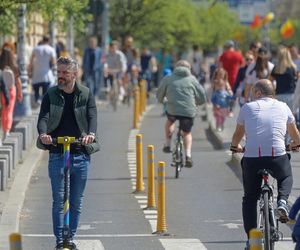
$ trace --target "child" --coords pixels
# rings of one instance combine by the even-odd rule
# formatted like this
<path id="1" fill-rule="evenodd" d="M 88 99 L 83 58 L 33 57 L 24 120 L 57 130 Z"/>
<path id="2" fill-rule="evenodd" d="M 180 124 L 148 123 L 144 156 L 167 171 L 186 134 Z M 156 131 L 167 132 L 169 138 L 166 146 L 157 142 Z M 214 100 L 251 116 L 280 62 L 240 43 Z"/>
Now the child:
<path id="1" fill-rule="evenodd" d="M 300 216 L 298 216 L 296 223 L 293 229 L 292 236 L 294 242 L 296 242 L 296 245 L 295 250 L 300 250 Z M 289 217 L 291 220 L 295 220 L 297 214 L 300 209 L 300 198 L 299 196 L 291 208 L 289 215 Z"/>
<path id="2" fill-rule="evenodd" d="M 213 105 L 213 111 L 216 121 L 216 128 L 219 132 L 223 130 L 224 128 L 224 124 L 226 116 L 228 116 L 229 112 L 229 103 L 231 99 L 233 94 L 230 86 L 228 80 L 227 72 L 222 68 L 217 68 L 215 72 L 212 80 L 213 90 L 211 101 Z"/>

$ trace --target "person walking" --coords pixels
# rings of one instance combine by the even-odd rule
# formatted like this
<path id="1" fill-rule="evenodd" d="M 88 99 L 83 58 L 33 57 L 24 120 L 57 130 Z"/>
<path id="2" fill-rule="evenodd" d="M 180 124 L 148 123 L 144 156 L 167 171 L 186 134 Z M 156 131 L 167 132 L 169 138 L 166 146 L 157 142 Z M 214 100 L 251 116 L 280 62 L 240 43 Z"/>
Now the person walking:
<path id="1" fill-rule="evenodd" d="M 288 213 L 288 198 L 291 192 L 293 180 L 291 166 L 289 158 L 286 152 L 285 139 L 286 130 L 291 137 L 290 149 L 299 147 L 300 141 L 300 134 L 296 127 L 294 116 L 288 106 L 284 103 L 275 99 L 275 90 L 271 81 L 267 79 L 260 79 L 253 85 L 252 94 L 254 101 L 244 104 L 240 111 L 237 120 L 237 124 L 232 139 L 230 149 L 234 152 L 245 152 L 241 162 L 244 193 L 242 205 L 242 209 L 244 228 L 248 238 L 250 230 L 257 227 L 257 202 L 260 196 L 261 182 L 261 176 L 257 174 L 259 170 L 264 169 L 267 165 L 271 174 L 277 181 L 278 188 L 277 205 L 277 211 L 281 221 L 287 221 Z M 247 134 L 245 148 L 240 143 L 245 134 Z M 246 249 L 249 249 L 249 241 Z"/>
<path id="2" fill-rule="evenodd" d="M 228 80 L 232 90 L 234 87 L 239 68 L 244 64 L 244 60 L 242 55 L 239 51 L 235 50 L 234 45 L 235 45 L 233 41 L 231 40 L 230 40 L 225 43 L 224 47 L 224 51 L 221 55 L 219 59 L 219 67 L 223 67 L 227 72 L 228 76 Z M 229 117 L 233 117 L 233 113 L 234 99 L 230 104 L 230 110 Z"/>
<path id="3" fill-rule="evenodd" d="M 185 167 L 192 167 L 193 163 L 191 154 L 192 142 L 192 135 L 191 131 L 197 110 L 196 107 L 206 102 L 206 97 L 204 88 L 199 83 L 195 77 L 191 73 L 191 66 L 186 60 L 179 60 L 176 64 L 172 74 L 163 78 L 161 83 L 157 91 L 157 98 L 160 103 L 163 103 L 166 96 L 167 101 L 167 120 L 165 124 L 165 143 L 162 151 L 166 153 L 171 153 L 171 143 L 172 135 L 175 129 L 175 121 L 179 119 L 180 127 L 183 132 L 183 138 L 186 158 Z"/>
<path id="4" fill-rule="evenodd" d="M 29 69 L 29 74 L 32 79 L 32 84 L 34 92 L 34 97 L 35 103 L 39 105 L 42 97 L 47 91 L 51 84 L 54 84 L 55 81 L 54 76 L 52 69 L 55 64 L 56 56 L 55 50 L 49 44 L 49 38 L 46 36 L 44 36 L 41 42 L 33 49 L 28 69 Z M 42 89 L 42 96 L 40 94 L 40 89 Z"/>
<path id="5" fill-rule="evenodd" d="M 288 48 L 281 46 L 278 50 L 278 59 L 269 77 L 271 81 L 276 80 L 276 98 L 281 101 L 285 102 L 291 110 L 293 105 L 293 96 L 295 89 L 298 76 L 297 73 L 297 67 L 294 63 L 289 52 Z"/>
<path id="6" fill-rule="evenodd" d="M 223 131 L 224 127 L 225 120 L 229 113 L 229 105 L 233 95 L 228 79 L 227 72 L 222 68 L 217 68 L 215 72 L 212 80 L 213 90 L 211 101 L 213 105 L 213 113 L 216 120 L 216 128 L 219 132 Z"/>
<path id="7" fill-rule="evenodd" d="M 77 249 L 73 241 L 75 236 L 81 212 L 83 196 L 87 180 L 88 173 L 90 165 L 90 155 L 98 151 L 100 146 L 96 135 L 97 127 L 97 110 L 94 97 L 91 90 L 75 81 L 78 68 L 77 62 L 71 58 L 65 57 L 60 57 L 57 62 L 57 66 L 58 85 L 50 88 L 43 98 L 38 119 L 37 127 L 39 135 L 37 142 L 37 147 L 44 150 L 49 150 L 49 158 L 48 169 L 51 182 L 53 203 L 52 208 L 53 231 L 56 238 L 56 249 L 63 249 L 63 232 L 64 170 L 63 172 L 64 164 L 64 158 L 62 145 L 53 146 L 53 138 L 69 135 L 76 138 L 82 138 L 82 143 L 80 146 L 76 145 L 71 145 L 70 152 L 70 235 L 71 239 L 69 249 Z"/>
<path id="8" fill-rule="evenodd" d="M 102 74 L 102 53 L 101 49 L 97 46 L 97 42 L 98 42 L 96 37 L 90 37 L 89 39 L 88 46 L 84 51 L 82 66 L 83 70 L 83 75 L 84 81 L 86 85 L 91 91 L 94 96 L 94 97 L 98 97 L 99 93 L 99 89 L 101 81 Z"/>
<path id="9" fill-rule="evenodd" d="M 2 76 L 5 86 L 9 93 L 9 102 L 7 102 L 7 98 L 5 98 L 2 92 L 1 101 L 2 108 L 1 113 L 1 119 L 3 134 L 2 139 L 4 140 L 9 134 L 12 127 L 13 121 L 13 116 L 14 108 L 16 101 L 21 102 L 23 97 L 22 92 L 21 80 L 20 80 L 18 67 L 16 63 L 14 55 L 10 49 L 4 48 L 0 56 L 0 68 L 2 71 Z"/>

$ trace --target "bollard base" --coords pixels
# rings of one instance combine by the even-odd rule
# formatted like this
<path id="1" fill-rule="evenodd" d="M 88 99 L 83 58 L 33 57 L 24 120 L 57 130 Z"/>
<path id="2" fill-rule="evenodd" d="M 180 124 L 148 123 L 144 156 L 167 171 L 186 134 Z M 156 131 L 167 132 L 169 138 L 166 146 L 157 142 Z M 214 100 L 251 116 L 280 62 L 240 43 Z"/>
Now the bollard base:
<path id="1" fill-rule="evenodd" d="M 157 231 L 152 233 L 153 234 L 155 234 L 159 236 L 171 236 L 171 234 L 170 234 L 166 231 Z"/>
<path id="2" fill-rule="evenodd" d="M 157 207 L 153 206 L 150 206 L 143 209 L 144 210 L 157 210 Z"/>
<path id="3" fill-rule="evenodd" d="M 136 190 L 131 193 L 136 194 L 145 194 L 145 190 L 138 191 Z"/>

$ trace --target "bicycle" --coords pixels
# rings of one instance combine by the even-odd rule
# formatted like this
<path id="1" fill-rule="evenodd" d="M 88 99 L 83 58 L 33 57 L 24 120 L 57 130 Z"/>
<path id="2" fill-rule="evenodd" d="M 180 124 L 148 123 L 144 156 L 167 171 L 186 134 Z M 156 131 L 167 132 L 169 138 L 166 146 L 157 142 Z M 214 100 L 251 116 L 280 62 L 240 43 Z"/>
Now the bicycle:
<path id="1" fill-rule="evenodd" d="M 262 183 L 260 191 L 259 206 L 259 210 L 258 223 L 257 228 L 263 232 L 263 238 L 264 250 L 274 250 L 275 244 L 278 240 L 283 239 L 283 233 L 279 229 L 279 221 L 283 223 L 287 223 L 287 220 L 281 219 L 275 216 L 274 201 L 274 194 L 273 190 L 274 190 L 273 184 L 270 184 L 269 179 L 269 175 L 272 175 L 272 172 L 268 169 L 265 168 L 258 171 L 257 175 L 261 175 L 262 179 Z M 245 149 L 244 147 L 241 151 L 238 151 L 237 147 L 231 146 L 230 149 L 233 153 L 244 153 Z M 286 146 L 286 151 L 296 151 L 298 146 L 290 149 L 289 145 Z"/>
<path id="2" fill-rule="evenodd" d="M 179 178 L 179 173 L 183 167 L 184 166 L 183 151 L 183 140 L 182 131 L 179 125 L 178 127 L 177 134 L 175 143 L 175 147 L 173 148 L 172 155 L 172 161 L 171 166 L 174 167 L 175 167 L 175 178 Z"/>
<path id="3" fill-rule="evenodd" d="M 64 214 L 63 235 L 63 246 L 62 250 L 69 250 L 74 249 L 71 245 L 71 240 L 69 224 L 69 219 L 70 215 L 69 210 L 70 188 L 70 145 L 73 144 L 81 144 L 82 139 L 81 138 L 77 139 L 75 137 L 63 136 L 65 137 L 61 137 L 53 138 L 53 145 L 56 146 L 58 144 L 62 144 L 63 146 L 64 162 Z"/>
<path id="4" fill-rule="evenodd" d="M 269 174 L 272 174 L 270 170 L 266 169 L 258 170 L 258 174 L 262 176 L 262 183 L 259 202 L 259 208 L 258 227 L 263 233 L 264 250 L 274 250 L 275 241 L 276 242 L 283 238 L 283 234 L 279 230 L 279 222 L 278 224 L 279 219 L 275 218 L 274 199 L 273 189 L 273 185 L 270 185 L 269 180 Z M 281 222 L 285 223 L 287 221 L 281 221 Z"/>

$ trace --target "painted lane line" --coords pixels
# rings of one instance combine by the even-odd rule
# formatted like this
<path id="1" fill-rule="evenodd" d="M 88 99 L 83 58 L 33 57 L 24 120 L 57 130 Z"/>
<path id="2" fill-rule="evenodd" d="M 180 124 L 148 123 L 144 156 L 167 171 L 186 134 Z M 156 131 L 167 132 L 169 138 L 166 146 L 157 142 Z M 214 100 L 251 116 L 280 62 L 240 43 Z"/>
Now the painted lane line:
<path id="1" fill-rule="evenodd" d="M 157 219 L 157 215 L 145 215 L 145 218 L 150 220 L 153 219 Z"/>
<path id="2" fill-rule="evenodd" d="M 96 240 L 75 240 L 75 243 L 78 249 L 82 249 L 97 250 L 105 250 L 105 249 L 102 243 L 100 242 L 102 241 Z"/>
<path id="3" fill-rule="evenodd" d="M 161 243 L 166 250 L 207 250 L 207 248 L 203 245 L 199 239 L 159 239 Z"/>
<path id="4" fill-rule="evenodd" d="M 147 215 L 153 214 L 157 214 L 157 210 L 144 210 L 143 212 Z"/>
<path id="5" fill-rule="evenodd" d="M 76 238 L 111 238 L 118 237 L 116 238 L 129 237 L 157 237 L 151 234 L 88 234 L 82 235 L 84 234 L 78 234 L 77 236 L 76 234 Z M 53 238 L 53 234 L 22 234 L 23 237 L 35 237 L 48 238 Z"/>
<path id="6" fill-rule="evenodd" d="M 148 220 L 151 227 L 152 232 L 156 232 L 157 230 L 157 220 L 153 219 L 149 219 L 151 220 Z"/>
<path id="7" fill-rule="evenodd" d="M 147 199 L 147 196 L 141 195 L 135 195 L 135 198 L 140 199 Z"/>
<path id="8" fill-rule="evenodd" d="M 147 202 L 147 200 L 138 200 L 138 203 L 141 204 L 146 204 Z"/>

